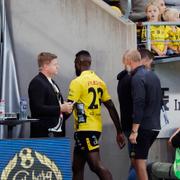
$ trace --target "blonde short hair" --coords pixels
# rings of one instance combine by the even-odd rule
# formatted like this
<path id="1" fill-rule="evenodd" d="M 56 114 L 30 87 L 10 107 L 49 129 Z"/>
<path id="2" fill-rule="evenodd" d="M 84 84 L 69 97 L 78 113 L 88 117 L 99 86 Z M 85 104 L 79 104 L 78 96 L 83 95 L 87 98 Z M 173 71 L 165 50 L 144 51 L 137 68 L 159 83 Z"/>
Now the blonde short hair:
<path id="1" fill-rule="evenodd" d="M 156 4 L 154 0 L 150 0 L 150 2 L 149 0 L 145 7 L 145 12 L 147 12 L 148 7 L 152 5 L 157 7 L 159 10 L 158 4 L 157 6 L 157 2 Z"/>
<path id="2" fill-rule="evenodd" d="M 57 58 L 58 57 L 54 54 L 47 52 L 41 52 L 38 56 L 38 64 L 39 68 L 43 67 L 44 64 L 48 64 L 51 63 L 52 60 Z"/>
<path id="3" fill-rule="evenodd" d="M 177 9 L 173 8 L 166 8 L 165 12 L 163 14 L 163 19 L 166 21 L 170 21 L 171 17 L 173 17 L 180 13 Z"/>

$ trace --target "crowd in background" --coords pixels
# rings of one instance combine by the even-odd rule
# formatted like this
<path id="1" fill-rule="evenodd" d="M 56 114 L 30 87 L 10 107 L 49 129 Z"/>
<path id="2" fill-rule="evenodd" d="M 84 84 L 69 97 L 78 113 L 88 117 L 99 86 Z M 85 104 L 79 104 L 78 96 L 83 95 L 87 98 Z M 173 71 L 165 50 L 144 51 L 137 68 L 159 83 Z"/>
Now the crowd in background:
<path id="1" fill-rule="evenodd" d="M 119 11 L 120 16 L 122 17 L 126 17 L 137 23 L 137 30 L 138 46 L 139 48 L 147 46 L 147 40 L 146 36 L 148 29 L 147 31 L 147 26 L 142 26 L 142 22 L 148 22 L 152 23 L 161 22 L 168 22 L 175 23 L 170 25 L 169 24 L 165 25 L 151 25 L 150 29 L 150 33 L 151 45 L 150 43 L 151 50 L 155 56 L 161 57 L 168 56 L 176 55 L 175 56 L 180 54 L 180 29 L 179 25 L 180 21 L 180 12 L 176 6 L 174 7 L 167 6 L 164 0 L 143 0 L 131 1 L 113 0 L 111 1 L 105 0 L 115 11 Z"/>

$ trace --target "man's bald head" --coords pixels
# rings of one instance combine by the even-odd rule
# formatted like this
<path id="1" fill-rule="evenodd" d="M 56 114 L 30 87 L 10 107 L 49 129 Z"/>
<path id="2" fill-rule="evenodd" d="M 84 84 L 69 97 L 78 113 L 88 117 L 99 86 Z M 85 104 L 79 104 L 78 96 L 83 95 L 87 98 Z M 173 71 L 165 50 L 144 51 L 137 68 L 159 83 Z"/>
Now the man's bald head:
<path id="1" fill-rule="evenodd" d="M 125 69 L 129 72 L 136 68 L 136 67 L 141 65 L 141 56 L 137 49 L 130 49 L 126 51 L 123 56 L 123 64 L 125 65 Z"/>
<path id="2" fill-rule="evenodd" d="M 141 61 L 141 56 L 138 50 L 136 49 L 132 49 L 128 50 L 126 54 L 126 58 L 128 61 L 139 62 Z"/>

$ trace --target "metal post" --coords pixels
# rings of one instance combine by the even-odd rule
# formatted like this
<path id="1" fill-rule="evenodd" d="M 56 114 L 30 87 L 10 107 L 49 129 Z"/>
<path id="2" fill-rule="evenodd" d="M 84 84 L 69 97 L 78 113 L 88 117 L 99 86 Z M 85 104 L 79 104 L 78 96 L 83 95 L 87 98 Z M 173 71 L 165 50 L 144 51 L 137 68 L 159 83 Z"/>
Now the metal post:
<path id="1" fill-rule="evenodd" d="M 132 6 L 132 4 L 131 0 L 128 0 L 127 3 L 127 10 L 126 8 L 124 17 L 128 19 L 129 18 Z"/>
<path id="2" fill-rule="evenodd" d="M 147 24 L 146 35 L 147 39 L 146 37 L 147 41 L 146 48 L 149 50 L 151 50 L 151 32 L 150 34 L 151 28 L 150 30 L 151 25 L 149 24 Z"/>

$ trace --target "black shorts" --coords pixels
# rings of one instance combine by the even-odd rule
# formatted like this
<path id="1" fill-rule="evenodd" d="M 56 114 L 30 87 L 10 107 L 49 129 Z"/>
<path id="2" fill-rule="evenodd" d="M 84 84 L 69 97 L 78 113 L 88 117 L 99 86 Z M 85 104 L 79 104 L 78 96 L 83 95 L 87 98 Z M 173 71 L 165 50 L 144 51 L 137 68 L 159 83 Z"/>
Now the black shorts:
<path id="1" fill-rule="evenodd" d="M 151 146 L 155 140 L 159 133 L 159 131 L 156 131 L 141 129 L 138 130 L 137 144 L 131 144 L 130 147 L 130 158 L 139 159 L 147 159 L 149 150 Z"/>
<path id="2" fill-rule="evenodd" d="M 74 133 L 75 145 L 74 151 L 77 152 L 84 152 L 99 151 L 99 143 L 98 141 L 101 133 L 96 131 L 79 131 Z"/>

